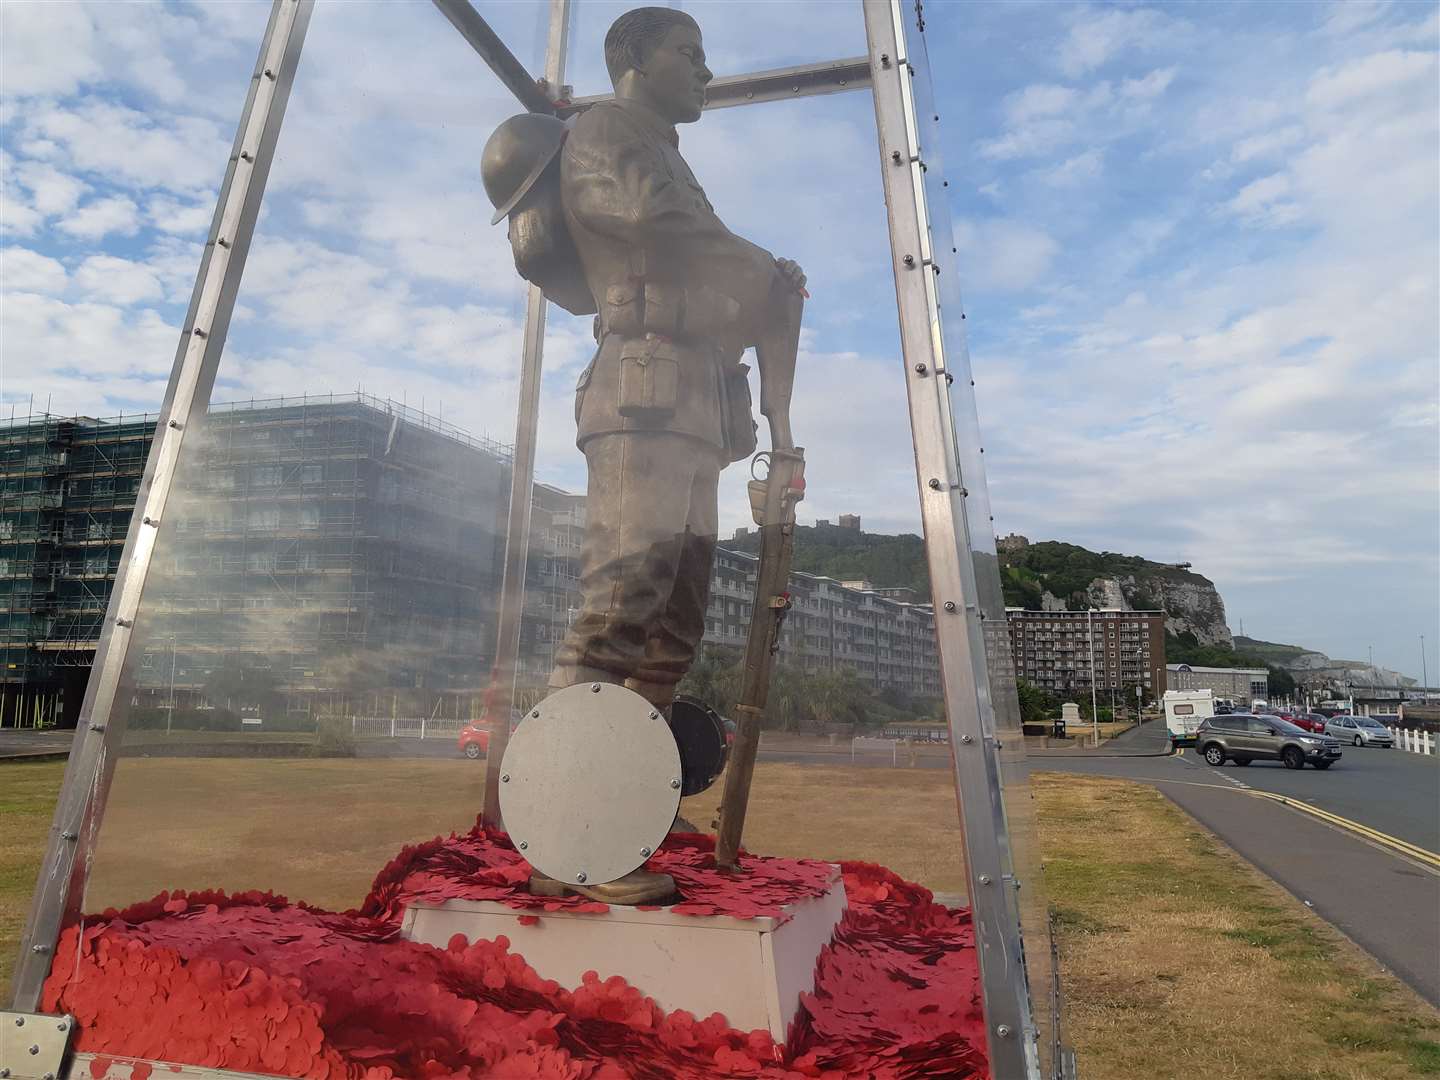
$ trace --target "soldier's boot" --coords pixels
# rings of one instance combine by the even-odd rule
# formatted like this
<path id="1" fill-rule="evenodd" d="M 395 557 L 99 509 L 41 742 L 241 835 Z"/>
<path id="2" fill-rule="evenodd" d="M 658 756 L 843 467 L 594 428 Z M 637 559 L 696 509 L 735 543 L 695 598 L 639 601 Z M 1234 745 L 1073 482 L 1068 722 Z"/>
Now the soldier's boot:
<path id="1" fill-rule="evenodd" d="M 534 895 L 556 897 L 574 894 L 610 904 L 625 905 L 653 904 L 673 897 L 676 892 L 675 881 L 670 875 L 637 869 L 614 881 L 593 885 L 563 882 L 536 871 L 532 873 L 529 884 L 530 892 Z"/>

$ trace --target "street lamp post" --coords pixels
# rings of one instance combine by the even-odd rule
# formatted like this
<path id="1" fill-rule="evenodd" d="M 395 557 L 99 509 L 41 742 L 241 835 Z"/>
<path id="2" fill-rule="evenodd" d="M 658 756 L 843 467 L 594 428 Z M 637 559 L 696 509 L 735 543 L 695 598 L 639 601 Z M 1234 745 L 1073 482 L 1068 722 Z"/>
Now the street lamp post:
<path id="1" fill-rule="evenodd" d="M 1087 606 L 1087 642 L 1089 651 L 1090 681 L 1090 689 L 1092 701 L 1092 717 L 1093 745 L 1098 747 L 1099 739 L 1099 728 L 1094 651 L 1094 641 L 1092 629 L 1092 611 Z"/>

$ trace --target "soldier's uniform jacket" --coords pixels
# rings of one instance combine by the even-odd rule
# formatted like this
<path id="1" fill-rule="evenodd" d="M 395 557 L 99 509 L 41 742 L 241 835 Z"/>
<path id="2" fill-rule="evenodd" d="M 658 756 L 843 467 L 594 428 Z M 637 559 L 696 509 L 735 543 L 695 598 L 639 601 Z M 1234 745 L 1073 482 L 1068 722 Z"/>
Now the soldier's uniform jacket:
<path id="1" fill-rule="evenodd" d="M 734 461 L 751 454 L 755 445 L 749 390 L 740 356 L 765 316 L 775 263 L 767 251 L 731 233 L 719 219 L 679 151 L 675 128 L 643 104 L 623 99 L 594 106 L 580 116 L 565 143 L 561 167 L 561 191 L 566 220 L 580 257 L 584 277 L 596 301 L 597 353 L 577 385 L 576 416 L 580 446 L 593 436 L 622 431 L 666 431 L 692 436 Z"/>

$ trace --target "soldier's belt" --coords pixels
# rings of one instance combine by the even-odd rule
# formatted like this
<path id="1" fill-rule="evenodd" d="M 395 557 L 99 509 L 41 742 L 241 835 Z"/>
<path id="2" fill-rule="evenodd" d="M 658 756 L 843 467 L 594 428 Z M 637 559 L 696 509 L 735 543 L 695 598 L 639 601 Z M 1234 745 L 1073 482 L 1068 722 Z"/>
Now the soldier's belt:
<path id="1" fill-rule="evenodd" d="M 737 301 L 709 287 L 685 287 L 634 278 L 607 287 L 600 314 L 603 329 L 608 333 L 630 336 L 654 333 L 676 341 L 707 341 L 719 336 L 733 336 L 739 333 L 741 309 Z"/>

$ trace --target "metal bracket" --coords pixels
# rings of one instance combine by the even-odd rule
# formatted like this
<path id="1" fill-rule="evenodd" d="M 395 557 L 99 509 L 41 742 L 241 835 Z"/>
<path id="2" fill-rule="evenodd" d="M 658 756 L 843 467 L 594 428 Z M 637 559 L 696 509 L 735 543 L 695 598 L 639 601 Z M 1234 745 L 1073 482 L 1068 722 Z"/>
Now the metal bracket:
<path id="1" fill-rule="evenodd" d="M 59 1078 L 75 1023 L 73 1017 L 8 1011 L 0 1011 L 0 1078 L 7 1080 L 55 1080 Z"/>

